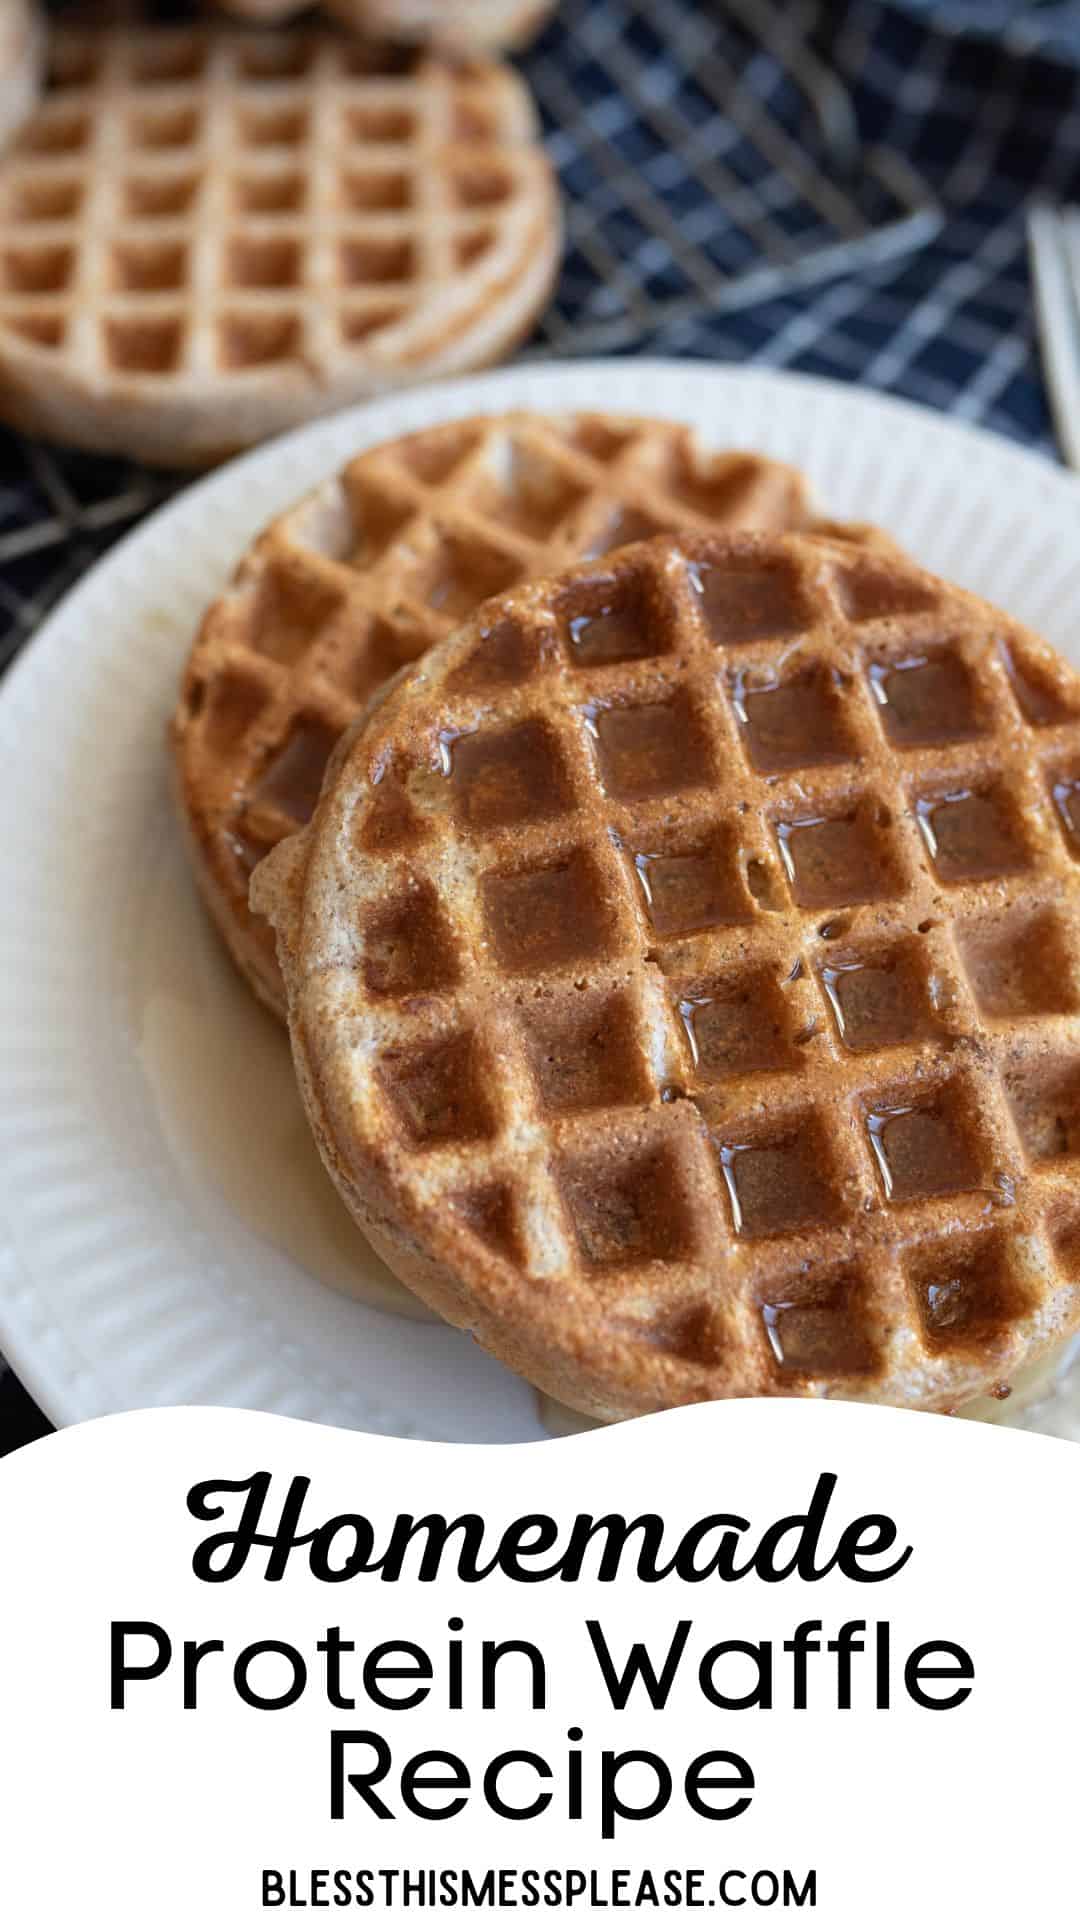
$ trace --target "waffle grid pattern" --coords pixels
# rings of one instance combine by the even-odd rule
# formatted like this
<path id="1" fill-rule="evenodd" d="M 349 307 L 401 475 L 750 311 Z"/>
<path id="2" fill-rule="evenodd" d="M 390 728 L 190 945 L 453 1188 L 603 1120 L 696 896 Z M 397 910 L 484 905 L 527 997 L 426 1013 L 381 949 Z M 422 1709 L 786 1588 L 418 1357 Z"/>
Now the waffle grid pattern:
<path id="1" fill-rule="evenodd" d="M 235 585 L 211 608 L 188 668 L 175 732 L 184 808 L 238 938 L 247 935 L 247 883 L 257 859 L 311 817 L 332 746 L 378 686 L 450 631 L 486 597 L 544 572 L 681 525 L 781 529 L 805 525 L 809 512 L 801 479 L 788 468 L 750 455 L 704 455 L 684 427 L 587 415 L 570 420 L 522 417 L 459 422 L 368 452 L 269 529 L 242 566 Z M 255 962 L 265 988 L 277 980 L 271 945 L 264 936 Z"/>
<path id="2" fill-rule="evenodd" d="M 436 355 L 455 335 L 489 325 L 493 286 L 526 277 L 538 213 L 552 217 L 546 162 L 531 141 L 529 101 L 508 71 L 481 62 L 461 66 L 382 54 L 333 35 L 257 36 L 179 32 L 79 34 L 71 29 L 54 37 L 51 91 L 0 174 L 0 323 L 16 365 L 47 379 L 49 356 L 62 356 L 91 390 L 108 380 L 200 388 L 237 376 L 331 381 L 371 351 L 385 376 Z"/>
<path id="3" fill-rule="evenodd" d="M 347 767 L 331 804 L 327 839 L 365 856 L 339 855 L 327 950 L 344 1051 L 318 1061 L 337 1111 L 352 1114 L 429 1221 L 448 1208 L 522 1273 L 545 1309 L 549 1276 L 600 1320 L 595 1339 L 645 1349 L 678 1391 L 853 1391 L 942 1405 L 1005 1373 L 1021 1347 L 1059 1328 L 1074 1279 L 1080 1212 L 1067 1199 L 1080 1147 L 1080 970 L 1073 861 L 1080 852 L 1080 692 L 1034 641 L 915 570 L 824 542 L 749 541 L 636 549 L 610 574 L 566 585 L 552 610 L 514 598 L 399 715 L 375 721 L 353 752 L 369 771 L 351 816 Z"/>

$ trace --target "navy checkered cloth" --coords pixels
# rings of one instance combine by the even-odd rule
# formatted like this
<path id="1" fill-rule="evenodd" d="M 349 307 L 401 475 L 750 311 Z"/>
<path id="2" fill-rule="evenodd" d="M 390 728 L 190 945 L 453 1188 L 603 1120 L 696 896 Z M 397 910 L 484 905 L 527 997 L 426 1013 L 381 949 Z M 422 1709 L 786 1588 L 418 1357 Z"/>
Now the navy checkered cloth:
<path id="1" fill-rule="evenodd" d="M 1080 15 L 1073 0 L 1027 0 L 1027 4 L 1016 4 L 1016 0 L 945 0 L 904 0 L 905 9 L 940 31 L 961 34 L 973 34 L 985 39 L 996 39 L 1014 51 L 1025 54 L 1036 53 L 1068 61 L 1080 60 Z"/>
<path id="2" fill-rule="evenodd" d="M 569 248 L 556 302 L 528 352 L 552 354 L 642 351 L 795 368 L 904 395 L 1051 452 L 1053 447 L 1031 318 L 1023 210 L 1033 196 L 1080 201 L 1080 0 L 1014 5 L 1000 0 L 907 0 L 904 6 L 819 0 L 564 0 L 557 19 L 521 64 L 538 98 L 568 208 Z M 47 450 L 0 431 L 0 665 L 11 658 L 56 599 L 116 536 L 179 484 L 122 463 Z M 0 1373 L 0 1452 L 34 1437 L 45 1425 L 11 1375 Z M 184 18 L 182 0 L 161 1 L 162 17 Z"/>

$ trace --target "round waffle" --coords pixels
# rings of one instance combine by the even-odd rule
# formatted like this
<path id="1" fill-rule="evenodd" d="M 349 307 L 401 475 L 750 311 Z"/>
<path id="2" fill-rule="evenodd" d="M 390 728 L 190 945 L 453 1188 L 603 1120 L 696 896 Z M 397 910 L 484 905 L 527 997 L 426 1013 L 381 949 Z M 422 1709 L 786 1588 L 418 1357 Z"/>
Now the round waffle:
<path id="1" fill-rule="evenodd" d="M 677 525 L 778 530 L 805 525 L 810 514 L 802 479 L 791 469 L 752 454 L 705 455 L 685 427 L 644 419 L 516 414 L 454 422 L 365 452 L 269 528 L 242 561 L 230 589 L 209 609 L 188 664 L 172 729 L 181 811 L 202 889 L 235 959 L 262 998 L 283 1017 L 284 997 L 271 931 L 248 912 L 248 883 L 256 861 L 311 816 L 332 745 L 383 681 L 446 634 L 492 592 Z"/>
<path id="2" fill-rule="evenodd" d="M 491 62 L 379 53 L 334 33 L 299 35 L 118 29 L 54 35 L 52 88 L 0 166 L 0 417 L 25 430 L 169 465 L 202 464 L 322 413 L 388 389 L 495 361 L 527 333 L 549 292 L 560 255 L 557 199 L 529 97 L 511 70 Z"/>
<path id="3" fill-rule="evenodd" d="M 0 14 L 0 150 L 4 147 L 31 113 L 37 101 L 41 79 L 43 32 L 37 9 L 27 0 L 10 0 Z"/>
<path id="4" fill-rule="evenodd" d="M 1006 1381 L 1080 1320 L 1080 677 L 1006 617 L 889 551 L 791 535 L 664 538 L 492 601 L 392 690 L 343 749 L 313 822 L 257 870 L 252 898 L 277 926 L 298 1076 L 321 1154 L 350 1209 L 394 1271 L 441 1313 L 558 1399 L 605 1418 L 730 1394 L 834 1394 L 943 1410 Z"/>

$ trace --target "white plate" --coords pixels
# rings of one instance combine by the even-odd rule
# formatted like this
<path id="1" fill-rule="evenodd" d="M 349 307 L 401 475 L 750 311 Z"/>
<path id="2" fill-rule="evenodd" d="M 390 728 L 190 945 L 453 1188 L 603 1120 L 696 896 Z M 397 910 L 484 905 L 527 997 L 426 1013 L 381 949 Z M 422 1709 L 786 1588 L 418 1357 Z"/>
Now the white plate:
<path id="1" fill-rule="evenodd" d="M 532 1391 L 454 1331 L 348 1298 L 319 1282 L 359 1272 L 378 1299 L 379 1270 L 321 1175 L 292 1086 L 285 1040 L 233 977 L 197 906 L 169 809 L 162 733 L 197 617 L 259 525 L 361 447 L 441 419 L 510 406 L 644 411 L 692 420 L 715 445 L 753 446 L 803 466 L 831 514 L 880 520 L 928 565 L 1001 603 L 1080 662 L 1080 482 L 1008 444 L 895 401 L 787 374 L 628 360 L 508 371 L 394 398 L 320 423 L 252 455 L 193 487 L 112 551 L 53 615 L 4 683 L 0 700 L 0 970 L 4 999 L 0 1042 L 0 1346 L 56 1423 L 160 1403 L 233 1403 L 350 1427 L 439 1439 L 528 1440 L 546 1432 Z M 1080 1392 L 1067 1391 L 1026 1422 L 1080 1435 Z M 401 1301 L 387 1277 L 386 1303 Z"/>

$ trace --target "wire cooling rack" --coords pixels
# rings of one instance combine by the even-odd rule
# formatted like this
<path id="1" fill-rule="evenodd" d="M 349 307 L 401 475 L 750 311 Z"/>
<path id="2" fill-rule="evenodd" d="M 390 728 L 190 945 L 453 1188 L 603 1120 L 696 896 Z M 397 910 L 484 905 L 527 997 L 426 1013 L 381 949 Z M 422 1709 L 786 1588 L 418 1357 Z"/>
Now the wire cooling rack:
<path id="1" fill-rule="evenodd" d="M 941 222 L 930 188 L 899 155 L 860 145 L 850 97 L 813 51 L 808 28 L 814 16 L 760 0 L 726 0 L 725 5 L 633 4 L 631 0 L 572 0 L 562 8 L 559 26 L 524 64 L 548 126 L 548 143 L 564 188 L 569 249 L 564 277 L 533 352 L 611 351 L 635 343 L 695 311 L 721 312 L 885 258 L 930 238 Z"/>
<path id="2" fill-rule="evenodd" d="M 541 109 L 549 152 L 560 176 L 567 221 L 567 256 L 555 299 L 525 353 L 535 357 L 662 347 L 666 329 L 689 323 L 893 255 L 930 237 L 940 220 L 930 189 L 899 156 L 859 145 L 850 97 L 813 51 L 814 10 L 762 0 L 564 0 L 556 20 L 521 64 Z M 6 663 L 55 601 L 115 537 L 182 483 L 176 477 L 37 445 L 0 432 L 0 666 Z M 192 17 L 196 8 L 162 2 L 153 13 L 171 24 Z"/>

